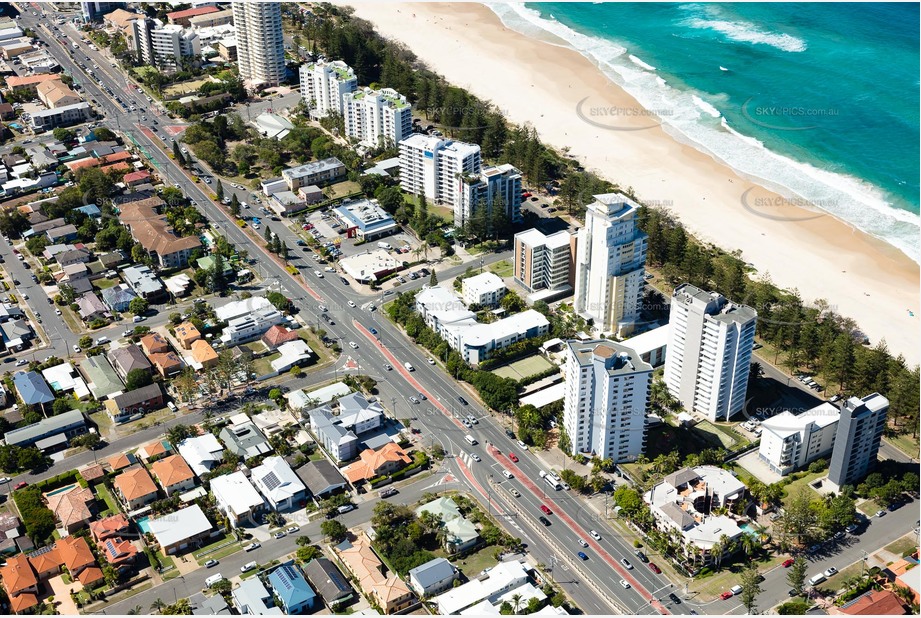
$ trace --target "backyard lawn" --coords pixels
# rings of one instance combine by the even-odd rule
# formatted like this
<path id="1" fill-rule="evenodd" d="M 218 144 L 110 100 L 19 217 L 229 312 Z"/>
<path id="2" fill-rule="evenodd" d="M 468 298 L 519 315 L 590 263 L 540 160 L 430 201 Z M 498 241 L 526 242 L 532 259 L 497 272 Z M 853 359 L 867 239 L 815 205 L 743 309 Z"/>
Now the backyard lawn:
<path id="1" fill-rule="evenodd" d="M 801 478 L 792 482 L 785 487 L 786 493 L 782 500 L 785 506 L 795 495 L 799 493 L 801 487 L 806 487 L 810 492 L 810 500 L 818 499 L 820 496 L 813 488 L 809 487 L 810 483 L 826 475 L 828 471 L 819 471 L 821 472 L 808 473 Z"/>
<path id="2" fill-rule="evenodd" d="M 458 561 L 453 561 L 466 576 L 471 580 L 475 579 L 484 569 L 495 566 L 498 562 L 495 556 L 496 551 L 502 548 L 495 545 L 488 545 Z"/>
<path id="3" fill-rule="evenodd" d="M 105 502 L 107 506 L 107 512 L 104 514 L 100 514 L 100 516 L 111 515 L 118 514 L 120 510 L 116 501 L 107 487 L 102 483 L 97 483 L 95 486 L 97 497 Z"/>

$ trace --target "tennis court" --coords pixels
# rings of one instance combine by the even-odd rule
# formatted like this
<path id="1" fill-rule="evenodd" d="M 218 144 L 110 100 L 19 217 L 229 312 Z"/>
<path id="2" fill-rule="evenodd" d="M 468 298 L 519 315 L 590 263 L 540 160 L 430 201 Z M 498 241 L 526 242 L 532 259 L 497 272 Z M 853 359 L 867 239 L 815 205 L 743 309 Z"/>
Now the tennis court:
<path id="1" fill-rule="evenodd" d="M 540 355 L 536 354 L 513 362 L 492 371 L 493 374 L 504 378 L 510 378 L 516 380 L 520 380 L 541 373 L 550 369 L 554 368 L 554 365 Z"/>

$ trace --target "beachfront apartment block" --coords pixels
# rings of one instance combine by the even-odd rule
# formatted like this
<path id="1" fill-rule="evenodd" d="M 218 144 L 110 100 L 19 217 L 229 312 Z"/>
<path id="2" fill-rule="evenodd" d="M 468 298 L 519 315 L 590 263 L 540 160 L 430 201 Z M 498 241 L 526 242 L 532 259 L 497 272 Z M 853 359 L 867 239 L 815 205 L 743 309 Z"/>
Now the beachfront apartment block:
<path id="1" fill-rule="evenodd" d="M 463 302 L 469 305 L 478 305 L 484 307 L 496 307 L 509 290 L 499 276 L 491 272 L 484 272 L 477 275 L 466 278 L 462 281 L 462 288 Z"/>
<path id="2" fill-rule="evenodd" d="M 519 341 L 545 335 L 549 332 L 549 322 L 543 314 L 534 310 L 529 310 L 506 317 L 493 323 L 477 323 L 463 328 L 460 334 L 460 351 L 465 361 L 472 365 L 477 365 L 490 357 L 493 352 L 503 349 Z"/>
<path id="3" fill-rule="evenodd" d="M 574 283 L 574 264 L 577 236 L 565 230 L 547 235 L 533 228 L 514 235 L 514 280 L 535 295 L 534 300 L 552 298 L 572 291 Z"/>
<path id="4" fill-rule="evenodd" d="M 311 117 L 315 119 L 323 118 L 331 114 L 345 117 L 344 106 L 344 96 L 357 90 L 358 84 L 354 71 L 343 61 L 330 61 L 322 59 L 316 62 L 303 64 L 299 69 L 300 89 L 302 99 L 310 111 Z"/>
<path id="5" fill-rule="evenodd" d="M 281 4 L 277 2 L 252 2 L 232 1 L 233 19 L 236 30 L 237 52 L 237 64 L 240 78 L 249 85 L 277 85 L 284 80 L 286 73 L 281 13 Z"/>
<path id="6" fill-rule="evenodd" d="M 195 31 L 186 29 L 176 24 L 164 24 L 158 20 L 145 17 L 133 20 L 131 24 L 133 31 L 134 51 L 140 63 L 156 67 L 161 70 L 173 71 L 180 67 L 184 58 L 193 61 L 201 55 L 201 46 L 198 35 Z"/>
<path id="7" fill-rule="evenodd" d="M 647 249 L 647 235 L 638 228 L 636 218 L 639 205 L 622 193 L 594 195 L 595 201 L 586 208 L 585 225 L 579 232 L 575 263 L 575 290 L 574 307 L 576 312 L 587 320 L 592 320 L 596 331 L 602 333 L 615 333 L 622 337 L 630 334 L 639 318 L 644 286 L 645 264 Z"/>
<path id="8" fill-rule="evenodd" d="M 471 219 L 485 210 L 485 220 L 489 226 L 493 222 L 495 209 L 501 209 L 503 220 L 511 224 L 520 223 L 522 219 L 520 209 L 522 190 L 522 181 L 521 172 L 509 163 L 484 168 L 477 173 L 463 174 L 457 187 L 459 194 L 453 202 L 455 227 L 461 227 L 470 223 Z"/>
<path id="9" fill-rule="evenodd" d="M 570 454 L 593 454 L 603 459 L 608 458 L 616 462 L 633 461 L 644 452 L 646 431 L 646 410 L 653 369 L 650 365 L 642 361 L 633 349 L 610 340 L 573 340 L 566 343 L 564 368 L 565 386 L 563 424 L 571 442 Z"/>
<path id="10" fill-rule="evenodd" d="M 753 308 L 731 302 L 717 292 L 707 292 L 689 284 L 683 284 L 674 289 L 670 305 L 668 350 L 665 364 L 664 379 L 670 394 L 679 401 L 688 412 L 701 414 L 711 420 L 727 420 L 744 409 L 753 347 L 757 314 Z"/>
<path id="11" fill-rule="evenodd" d="M 758 457 L 775 472 L 783 476 L 805 467 L 812 462 L 831 453 L 834 446 L 841 411 L 834 405 L 826 402 L 809 410 L 797 415 L 790 412 L 784 412 L 763 421 L 760 426 L 762 431 Z"/>
<path id="12" fill-rule="evenodd" d="M 464 176 L 478 175 L 482 168 L 480 145 L 456 141 L 440 137 L 421 134 L 415 134 L 399 142 L 400 182 L 403 191 L 415 195 L 423 195 L 432 203 L 457 207 L 461 196 L 460 185 Z"/>
<path id="13" fill-rule="evenodd" d="M 835 491 L 846 485 L 854 485 L 866 475 L 876 464 L 881 438 L 886 426 L 889 403 L 887 398 L 877 393 L 861 398 L 849 397 L 842 407 L 829 469 L 828 482 Z"/>
<path id="14" fill-rule="evenodd" d="M 356 139 L 361 145 L 371 148 L 390 148 L 412 134 L 412 109 L 406 98 L 391 88 L 376 90 L 366 87 L 359 90 L 345 93 L 342 97 L 345 133 L 348 137 Z"/>

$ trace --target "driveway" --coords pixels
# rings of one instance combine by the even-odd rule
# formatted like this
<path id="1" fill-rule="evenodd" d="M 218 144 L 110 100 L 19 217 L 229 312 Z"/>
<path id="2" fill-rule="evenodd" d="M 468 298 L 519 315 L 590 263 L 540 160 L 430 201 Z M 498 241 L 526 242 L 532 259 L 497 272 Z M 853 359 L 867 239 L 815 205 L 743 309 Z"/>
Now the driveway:
<path id="1" fill-rule="evenodd" d="M 59 575 L 47 580 L 52 592 L 58 615 L 77 615 L 79 612 L 75 604 L 70 595 L 70 591 L 79 591 L 84 587 L 78 581 L 70 584 L 64 584 L 63 575 Z"/>

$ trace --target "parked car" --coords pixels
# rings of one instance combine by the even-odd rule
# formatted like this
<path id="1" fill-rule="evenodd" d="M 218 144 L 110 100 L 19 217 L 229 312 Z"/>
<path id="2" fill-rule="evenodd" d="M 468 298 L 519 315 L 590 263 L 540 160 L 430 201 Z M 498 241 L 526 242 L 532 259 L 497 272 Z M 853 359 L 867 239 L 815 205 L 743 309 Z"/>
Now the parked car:
<path id="1" fill-rule="evenodd" d="M 279 531 L 274 534 L 274 538 L 277 540 L 284 538 L 287 534 L 283 531 Z"/>
<path id="2" fill-rule="evenodd" d="M 728 600 L 734 596 L 732 592 L 730 591 L 724 591 L 724 592 L 720 594 L 720 598 L 724 600 Z"/>
<path id="3" fill-rule="evenodd" d="M 654 563 L 650 562 L 649 564 L 648 562 L 648 566 L 651 571 L 656 574 L 661 574 L 661 569 Z"/>
<path id="4" fill-rule="evenodd" d="M 383 489 L 379 492 L 379 497 L 383 499 L 397 494 L 398 490 L 392 487 L 387 488 Z"/>
<path id="5" fill-rule="evenodd" d="M 218 565 L 219 564 L 218 560 L 211 559 L 206 561 L 203 565 L 206 568 L 211 568 Z"/>
<path id="6" fill-rule="evenodd" d="M 244 551 L 247 552 L 253 551 L 261 547 L 261 544 L 258 542 L 253 542 L 243 547 Z"/>
<path id="7" fill-rule="evenodd" d="M 240 567 L 240 569 L 241 573 L 245 573 L 251 570 L 254 570 L 258 566 L 256 562 L 252 561 L 247 563 Z"/>
<path id="8" fill-rule="evenodd" d="M 787 568 L 791 567 L 794 563 L 794 559 L 792 558 L 787 558 L 782 564 L 783 568 Z"/>

